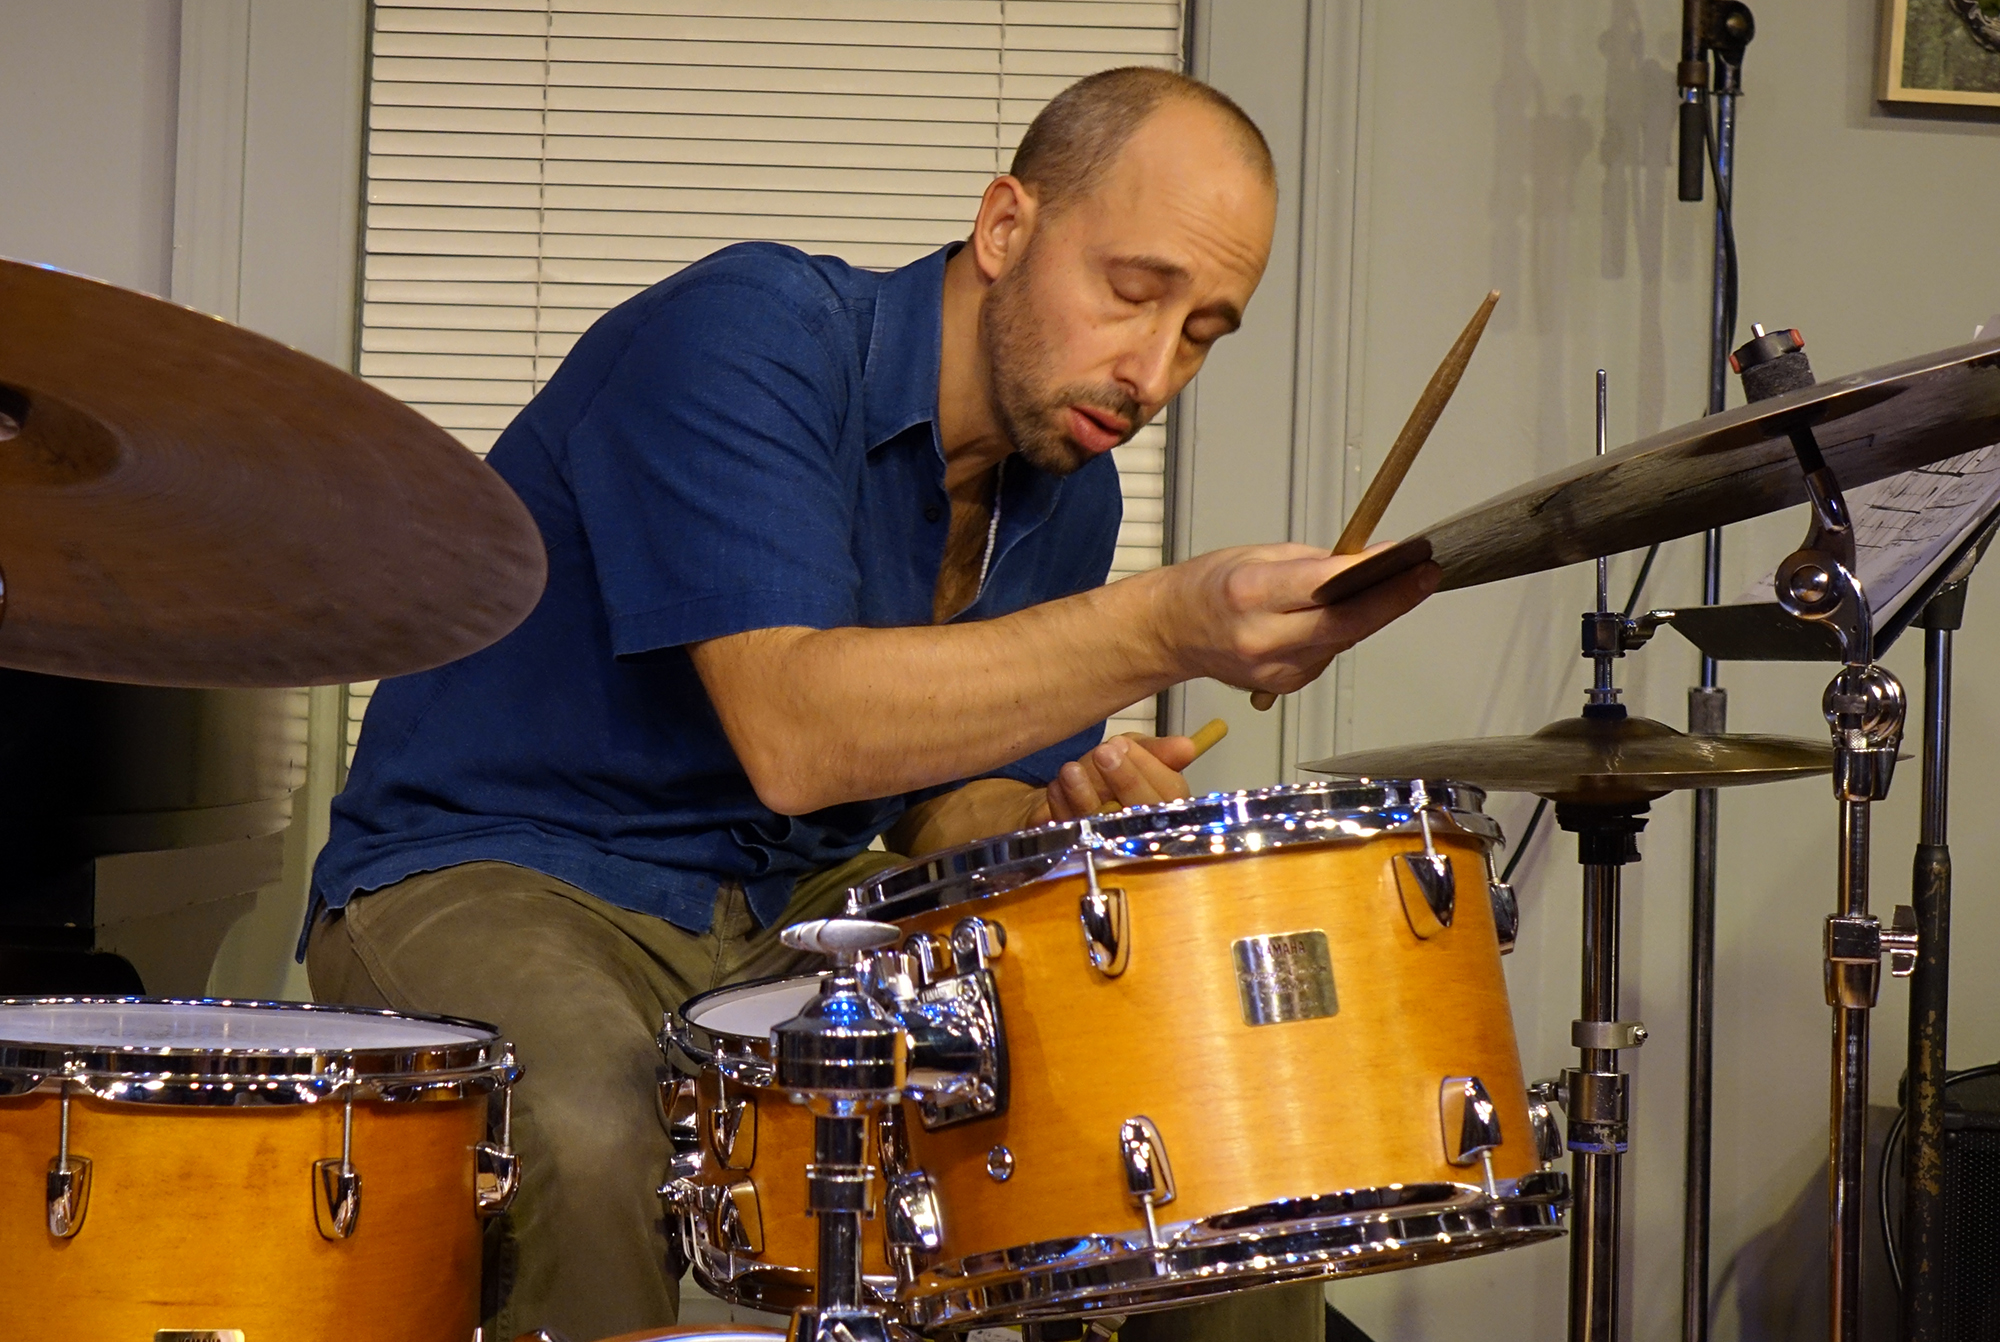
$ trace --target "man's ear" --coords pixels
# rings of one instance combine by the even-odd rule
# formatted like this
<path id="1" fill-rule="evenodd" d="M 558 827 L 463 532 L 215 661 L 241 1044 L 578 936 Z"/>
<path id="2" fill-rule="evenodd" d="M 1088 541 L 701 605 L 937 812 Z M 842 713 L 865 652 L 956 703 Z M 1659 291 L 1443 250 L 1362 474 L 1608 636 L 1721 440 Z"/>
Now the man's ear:
<path id="1" fill-rule="evenodd" d="M 970 241 L 975 263 L 983 279 L 990 284 L 1013 266 L 1026 251 L 1038 217 L 1038 202 L 1031 188 L 1012 175 L 1003 175 L 990 182 L 983 195 Z"/>

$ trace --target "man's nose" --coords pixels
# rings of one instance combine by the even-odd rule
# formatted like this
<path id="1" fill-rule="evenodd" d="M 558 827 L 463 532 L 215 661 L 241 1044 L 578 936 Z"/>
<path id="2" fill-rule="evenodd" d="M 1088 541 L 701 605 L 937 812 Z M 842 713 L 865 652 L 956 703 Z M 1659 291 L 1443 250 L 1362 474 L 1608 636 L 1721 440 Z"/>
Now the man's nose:
<path id="1" fill-rule="evenodd" d="M 1129 351 L 1117 369 L 1118 380 L 1126 386 L 1132 396 L 1147 410 L 1156 409 L 1172 396 L 1174 389 L 1175 356 L 1178 346 L 1178 329 L 1164 324 L 1140 344 Z"/>

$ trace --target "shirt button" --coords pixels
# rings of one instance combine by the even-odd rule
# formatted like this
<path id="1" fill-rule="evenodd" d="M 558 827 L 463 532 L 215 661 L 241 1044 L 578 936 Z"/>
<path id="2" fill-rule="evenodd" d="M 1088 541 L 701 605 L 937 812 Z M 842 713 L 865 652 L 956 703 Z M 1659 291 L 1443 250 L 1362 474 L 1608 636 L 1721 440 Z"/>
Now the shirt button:
<path id="1" fill-rule="evenodd" d="M 925 506 L 924 515 L 926 521 L 932 523 L 938 522 L 942 515 L 941 510 L 936 504 Z"/>

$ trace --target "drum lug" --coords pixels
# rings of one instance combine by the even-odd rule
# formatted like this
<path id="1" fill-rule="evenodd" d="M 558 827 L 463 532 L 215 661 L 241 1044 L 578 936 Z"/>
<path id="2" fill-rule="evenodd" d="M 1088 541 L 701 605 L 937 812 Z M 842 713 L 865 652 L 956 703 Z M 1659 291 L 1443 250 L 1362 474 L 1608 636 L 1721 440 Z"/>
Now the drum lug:
<path id="1" fill-rule="evenodd" d="M 1119 1150 L 1129 1195 L 1145 1214 L 1149 1245 L 1156 1249 L 1162 1247 L 1155 1213 L 1157 1208 L 1175 1200 L 1176 1188 L 1164 1142 L 1153 1120 L 1142 1115 L 1124 1120 L 1119 1130 Z"/>
<path id="2" fill-rule="evenodd" d="M 1095 849 L 1085 848 L 1083 855 L 1086 889 L 1080 900 L 1079 916 L 1090 965 L 1106 977 L 1118 977 L 1128 968 L 1130 956 L 1130 922 L 1127 896 L 1124 888 L 1099 885 Z"/>
<path id="3" fill-rule="evenodd" d="M 901 1287 L 908 1288 L 922 1269 L 942 1248 L 943 1232 L 941 1212 L 935 1188 L 928 1174 L 921 1170 L 896 1177 L 891 1181 L 886 1202 L 886 1238 L 888 1253 Z"/>
<path id="4" fill-rule="evenodd" d="M 510 1207 L 518 1191 L 522 1163 L 511 1147 L 511 1084 L 502 1096 L 501 1129 L 498 1142 L 483 1141 L 475 1145 L 475 1210 L 482 1219 L 498 1216 Z"/>
<path id="5" fill-rule="evenodd" d="M 1566 1153 L 1566 1143 L 1561 1124 L 1553 1110 L 1565 1103 L 1565 1087 L 1560 1079 L 1543 1079 L 1528 1086 L 1528 1110 L 1536 1154 L 1543 1169 L 1550 1169 Z"/>
<path id="6" fill-rule="evenodd" d="M 1489 1198 L 1498 1198 L 1491 1153 L 1503 1143 L 1497 1109 L 1481 1080 L 1475 1076 L 1445 1077 L 1440 1090 L 1440 1105 L 1445 1153 L 1450 1164 L 1464 1166 L 1478 1162 L 1483 1165 L 1485 1191 Z"/>
<path id="7" fill-rule="evenodd" d="M 976 917 L 969 917 L 960 920 L 954 927 L 950 943 L 955 973 L 961 976 L 988 969 L 992 961 L 1001 957 L 1005 944 L 1005 931 L 1000 924 Z"/>
<path id="8" fill-rule="evenodd" d="M 717 1074 L 718 1102 L 709 1108 L 707 1116 L 713 1151 L 723 1168 L 738 1171 L 750 1170 L 756 1156 L 757 1116 L 754 1096 L 747 1094 L 732 1096 L 730 1081 Z"/>
<path id="9" fill-rule="evenodd" d="M 755 1185 L 751 1180 L 743 1180 L 722 1189 L 716 1203 L 715 1227 L 717 1238 L 739 1253 L 760 1254 L 765 1246 L 760 1204 Z"/>
<path id="10" fill-rule="evenodd" d="M 698 1155 L 701 1147 L 699 1106 L 696 1081 L 690 1077 L 668 1075 L 662 1077 L 659 1084 L 659 1096 L 662 1120 L 670 1139 L 670 1146 L 676 1157 L 691 1153 Z"/>
<path id="11" fill-rule="evenodd" d="M 1440 1109 L 1446 1158 L 1453 1165 L 1468 1166 L 1502 1144 L 1502 1134 L 1497 1109 L 1483 1083 L 1477 1076 L 1445 1077 L 1440 1090 Z"/>
<path id="12" fill-rule="evenodd" d="M 70 1151 L 71 1081 L 64 1080 L 61 1086 L 58 1153 L 50 1162 L 46 1182 L 46 1213 L 49 1233 L 57 1238 L 67 1239 L 74 1236 L 81 1227 L 87 1210 L 91 1179 L 91 1161 Z"/>
<path id="13" fill-rule="evenodd" d="M 328 1158 L 313 1162 L 316 1225 L 323 1238 L 337 1242 L 351 1237 L 357 1228 L 361 1193 L 360 1172 L 344 1167 L 340 1158 Z"/>
<path id="14" fill-rule="evenodd" d="M 503 1146 L 492 1142 L 480 1142 L 475 1147 L 475 1166 L 476 1210 L 481 1217 L 490 1218 L 501 1214 L 510 1207 L 518 1191 L 520 1175 L 520 1161 L 518 1156 Z"/>
<path id="15" fill-rule="evenodd" d="M 1504 955 L 1513 953 L 1518 935 L 1520 917 L 1518 900 L 1514 888 L 1497 874 L 1493 855 L 1489 849 L 1486 858 L 1489 899 L 1500 953 Z"/>
<path id="16" fill-rule="evenodd" d="M 50 1233 L 57 1238 L 73 1237 L 81 1227 L 87 1208 L 91 1177 L 91 1161 L 86 1157 L 70 1156 L 66 1160 L 61 1157 L 51 1160 L 47 1180 L 47 1219 Z"/>
<path id="17" fill-rule="evenodd" d="M 322 1238 L 337 1242 L 351 1237 L 357 1228 L 361 1195 L 361 1176 L 353 1166 L 352 1153 L 356 1073 L 351 1063 L 345 1070 L 340 1084 L 344 1094 L 342 1125 L 341 1156 L 314 1161 L 312 1180 L 316 1223 Z"/>

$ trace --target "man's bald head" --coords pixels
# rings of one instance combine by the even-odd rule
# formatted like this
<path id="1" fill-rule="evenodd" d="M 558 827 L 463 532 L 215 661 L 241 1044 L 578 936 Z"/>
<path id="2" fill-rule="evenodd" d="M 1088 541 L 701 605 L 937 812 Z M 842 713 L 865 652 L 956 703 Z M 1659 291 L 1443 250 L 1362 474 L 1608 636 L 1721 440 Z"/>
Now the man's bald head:
<path id="1" fill-rule="evenodd" d="M 1133 135 L 1152 113 L 1169 101 L 1185 101 L 1211 109 L 1231 133 L 1247 165 L 1275 190 L 1276 178 L 1273 158 L 1262 132 L 1233 100 L 1208 84 L 1177 72 L 1147 67 L 1121 67 L 1085 77 L 1058 95 L 1034 118 L 1012 160 L 1010 174 L 1032 189 L 1042 213 L 1055 214 L 1089 195 Z"/>

